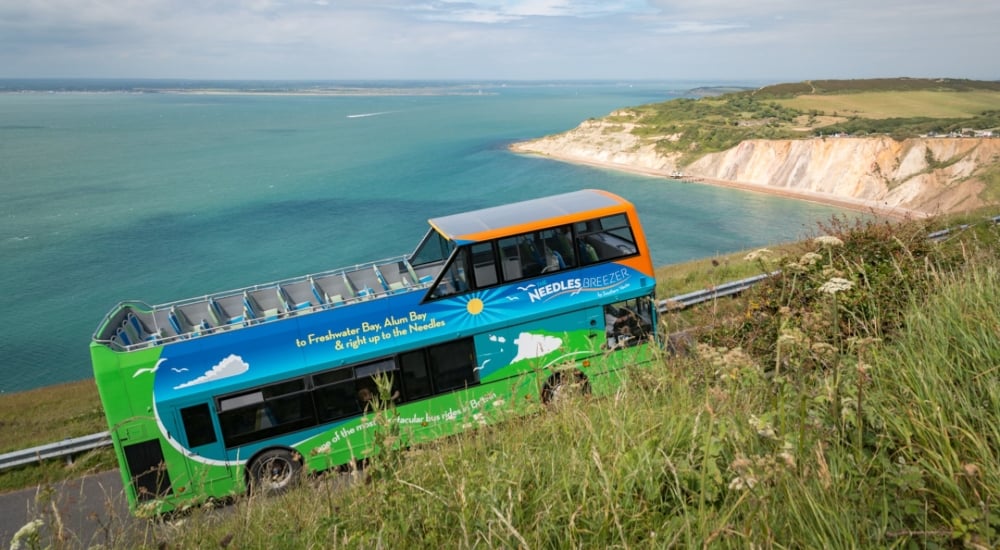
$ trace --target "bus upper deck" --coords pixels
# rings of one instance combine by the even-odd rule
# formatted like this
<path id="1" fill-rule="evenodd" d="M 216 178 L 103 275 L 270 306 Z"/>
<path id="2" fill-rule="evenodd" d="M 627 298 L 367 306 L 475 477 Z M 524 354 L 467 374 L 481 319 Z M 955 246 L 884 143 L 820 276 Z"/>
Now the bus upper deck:
<path id="1" fill-rule="evenodd" d="M 92 339 L 117 351 L 130 351 L 203 337 L 374 300 L 384 300 L 414 292 L 423 293 L 423 300 L 434 300 L 464 292 L 609 260 L 633 256 L 645 248 L 641 233 L 634 234 L 623 208 L 632 206 L 619 197 L 603 191 L 585 190 L 430 219 L 431 228 L 412 254 L 153 306 L 137 301 L 121 302 L 104 317 Z M 653 275 L 649 257 L 639 257 L 641 271 Z"/>

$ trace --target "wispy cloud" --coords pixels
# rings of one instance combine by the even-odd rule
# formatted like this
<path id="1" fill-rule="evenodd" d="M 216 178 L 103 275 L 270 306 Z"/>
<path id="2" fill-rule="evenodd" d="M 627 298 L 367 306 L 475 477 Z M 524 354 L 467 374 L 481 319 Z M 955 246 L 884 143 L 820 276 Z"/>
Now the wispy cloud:
<path id="1" fill-rule="evenodd" d="M 485 0 L 453 1 L 441 0 L 414 6 L 412 10 L 421 17 L 428 20 L 492 24 L 509 22 L 538 17 L 588 18 L 624 15 L 643 12 L 649 9 L 645 1 L 639 0 L 605 1 L 595 0 L 523 0 L 519 1 Z"/>
<path id="2" fill-rule="evenodd" d="M 1000 18 L 1000 2 L 916 0 L 841 0 L 819 3 L 792 0 L 506 0 L 143 0 L 21 0 L 0 3 L 0 77 L 39 76 L 97 76 L 218 78 L 679 78 L 863 77 L 892 75 L 1000 78 L 1000 35 L 994 29 Z"/>
<path id="3" fill-rule="evenodd" d="M 668 24 L 655 30 L 655 32 L 666 34 L 698 34 L 715 33 L 738 29 L 746 29 L 750 25 L 738 23 L 721 23 L 689 21 L 677 21 L 679 22 Z"/>

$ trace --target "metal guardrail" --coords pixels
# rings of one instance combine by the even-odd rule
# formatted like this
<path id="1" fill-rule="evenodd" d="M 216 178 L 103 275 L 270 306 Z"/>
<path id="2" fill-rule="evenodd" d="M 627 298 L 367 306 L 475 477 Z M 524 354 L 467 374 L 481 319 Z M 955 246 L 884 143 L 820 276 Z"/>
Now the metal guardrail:
<path id="1" fill-rule="evenodd" d="M 35 463 L 54 458 L 65 458 L 70 459 L 77 454 L 94 449 L 110 446 L 112 442 L 110 432 L 102 432 L 95 434 L 62 440 L 58 442 L 0 455 L 0 471 L 21 466 Z"/>
<path id="2" fill-rule="evenodd" d="M 967 229 L 974 224 L 961 224 L 961 225 L 932 232 L 927 235 L 928 239 L 935 242 L 940 242 L 953 233 L 956 232 Z M 994 224 L 1000 224 L 1000 215 L 989 218 L 987 219 Z"/>
<path id="3" fill-rule="evenodd" d="M 659 301 L 657 305 L 660 313 L 682 310 L 694 305 L 713 300 L 717 298 L 735 295 L 768 278 L 777 275 L 780 271 L 755 276 L 735 281 L 729 282 L 706 289 L 695 291 Z"/>

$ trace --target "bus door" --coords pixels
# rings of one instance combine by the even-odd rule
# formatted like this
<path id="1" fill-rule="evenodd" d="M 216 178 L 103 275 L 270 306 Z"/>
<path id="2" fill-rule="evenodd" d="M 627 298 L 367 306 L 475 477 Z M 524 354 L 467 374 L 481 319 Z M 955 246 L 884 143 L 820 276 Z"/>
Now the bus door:
<path id="1" fill-rule="evenodd" d="M 182 433 L 170 434 L 184 450 L 186 471 L 191 484 L 203 488 L 207 494 L 216 494 L 212 487 L 217 483 L 230 480 L 233 474 L 229 461 L 224 461 L 224 467 L 218 467 L 219 459 L 224 459 L 225 451 L 213 420 L 215 416 L 209 403 L 202 403 L 182 408 L 175 410 L 175 426 L 181 426 Z"/>

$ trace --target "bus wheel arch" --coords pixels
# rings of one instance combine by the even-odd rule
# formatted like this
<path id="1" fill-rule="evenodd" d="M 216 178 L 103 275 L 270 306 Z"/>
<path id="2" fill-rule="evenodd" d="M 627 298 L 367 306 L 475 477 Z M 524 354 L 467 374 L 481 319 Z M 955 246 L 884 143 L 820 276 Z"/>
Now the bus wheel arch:
<path id="1" fill-rule="evenodd" d="M 569 393 L 589 394 L 590 390 L 590 385 L 587 376 L 581 371 L 575 368 L 570 368 L 554 372 L 546 381 L 542 388 L 541 397 L 543 404 L 547 404 L 559 401 L 564 398 Z"/>
<path id="2" fill-rule="evenodd" d="M 291 448 L 275 447 L 261 451 L 247 462 L 246 475 L 247 488 L 250 494 L 274 495 L 283 493 L 297 485 L 300 481 L 304 465 L 300 454 Z"/>

